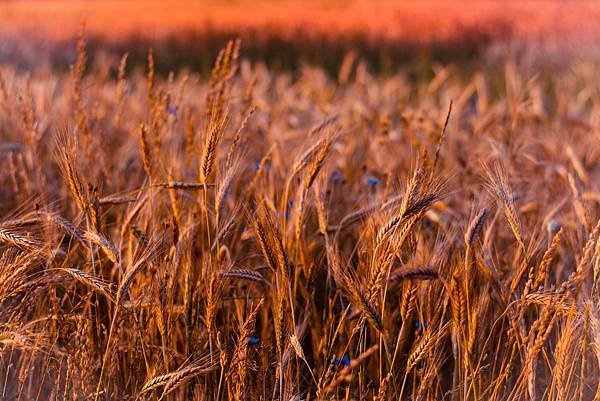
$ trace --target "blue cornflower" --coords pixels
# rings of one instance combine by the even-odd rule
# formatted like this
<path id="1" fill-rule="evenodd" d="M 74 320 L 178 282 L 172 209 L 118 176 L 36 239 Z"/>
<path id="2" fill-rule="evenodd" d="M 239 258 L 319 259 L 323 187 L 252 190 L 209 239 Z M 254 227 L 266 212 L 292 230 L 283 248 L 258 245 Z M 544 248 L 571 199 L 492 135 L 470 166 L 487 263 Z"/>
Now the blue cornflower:
<path id="1" fill-rule="evenodd" d="M 254 346 L 260 344 L 261 341 L 260 338 L 253 336 L 252 335 L 249 339 L 249 345 Z"/>
<path id="2" fill-rule="evenodd" d="M 338 359 L 339 358 L 334 357 L 333 362 L 334 365 L 337 366 L 348 366 L 350 363 L 350 358 L 347 356 L 349 355 L 344 355 L 343 357 Z"/>
<path id="3" fill-rule="evenodd" d="M 288 200 L 286 209 L 285 214 L 285 219 L 288 220 L 290 219 L 291 215 L 291 208 L 292 208 L 294 204 L 294 200 L 290 199 L 291 200 Z"/>
<path id="4" fill-rule="evenodd" d="M 172 104 L 168 104 L 167 109 L 169 114 L 170 114 L 175 117 L 176 117 L 177 111 L 176 107 Z"/>
<path id="5" fill-rule="evenodd" d="M 415 324 L 417 330 L 418 330 L 426 329 L 428 327 L 428 323 L 427 322 L 421 323 L 421 321 L 417 320 Z"/>
<path id="6" fill-rule="evenodd" d="M 367 184 L 373 188 L 375 188 L 377 185 L 379 181 L 376 177 L 372 176 L 369 176 L 367 179 Z"/>
<path id="7" fill-rule="evenodd" d="M 338 183 L 341 181 L 342 177 L 341 173 L 338 170 L 334 170 L 331 174 L 331 178 L 334 183 Z"/>

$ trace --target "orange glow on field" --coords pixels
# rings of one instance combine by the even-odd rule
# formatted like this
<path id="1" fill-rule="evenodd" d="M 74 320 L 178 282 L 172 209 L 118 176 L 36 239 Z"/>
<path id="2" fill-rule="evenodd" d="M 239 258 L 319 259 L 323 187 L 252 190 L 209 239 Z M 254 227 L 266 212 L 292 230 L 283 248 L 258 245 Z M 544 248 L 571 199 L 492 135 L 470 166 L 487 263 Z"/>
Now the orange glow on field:
<path id="1" fill-rule="evenodd" d="M 362 33 L 377 38 L 423 41 L 451 39 L 460 29 L 482 29 L 489 33 L 497 26 L 519 38 L 556 38 L 567 39 L 596 37 L 600 29 L 596 23 L 600 18 L 600 3 L 569 1 L 545 2 L 523 1 L 476 1 L 468 2 L 444 0 L 420 1 L 350 0 L 344 1 L 286 0 L 279 1 L 251 0 L 210 1 L 202 0 L 193 1 L 175 0 L 168 1 L 62 0 L 28 0 L 0 2 L 0 35 L 12 36 L 25 34 L 56 40 L 71 39 L 85 20 L 87 33 L 115 40 L 134 33 L 155 39 L 182 30 L 252 31 L 284 36 L 300 31 L 310 34 L 333 35 Z"/>

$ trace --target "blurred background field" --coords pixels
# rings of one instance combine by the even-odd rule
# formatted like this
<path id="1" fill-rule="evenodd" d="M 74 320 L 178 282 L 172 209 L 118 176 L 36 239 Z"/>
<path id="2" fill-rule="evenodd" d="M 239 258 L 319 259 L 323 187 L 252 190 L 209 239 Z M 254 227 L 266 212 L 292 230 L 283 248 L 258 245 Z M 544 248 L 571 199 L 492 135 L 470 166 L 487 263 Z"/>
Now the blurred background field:
<path id="1" fill-rule="evenodd" d="M 74 39 L 84 22 L 90 54 L 119 55 L 126 51 L 130 53 L 130 62 L 143 61 L 148 48 L 153 47 L 157 56 L 157 69 L 165 71 L 176 69 L 184 65 L 207 73 L 218 50 L 232 37 L 241 37 L 245 57 L 263 61 L 272 69 L 295 69 L 302 63 L 318 64 L 330 72 L 338 71 L 345 56 L 351 53 L 365 60 L 373 71 L 388 73 L 409 62 L 417 69 L 432 62 L 465 62 L 472 65 L 473 60 L 489 60 L 517 52 L 527 52 L 527 57 L 535 61 L 558 63 L 563 59 L 582 54 L 588 57 L 596 53 L 596 44 L 600 34 L 600 1 L 456 1 L 442 0 L 420 1 L 355 0 L 343 1 L 305 0 L 262 0 L 196 1 L 174 0 L 157 1 L 125 0 L 35 0 L 19 1 L 10 0 L 0 3 L 0 62 L 9 62 L 28 69 L 42 65 L 67 66 L 74 58 Z"/>

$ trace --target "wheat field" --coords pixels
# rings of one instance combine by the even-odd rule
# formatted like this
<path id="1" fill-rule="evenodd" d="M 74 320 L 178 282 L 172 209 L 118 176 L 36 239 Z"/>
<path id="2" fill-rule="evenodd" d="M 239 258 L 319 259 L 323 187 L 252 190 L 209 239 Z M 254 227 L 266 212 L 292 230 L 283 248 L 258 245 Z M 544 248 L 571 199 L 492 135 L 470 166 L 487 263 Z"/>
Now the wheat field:
<path id="1" fill-rule="evenodd" d="M 209 78 L 186 72 L 157 75 L 152 51 L 143 69 L 129 68 L 126 54 L 119 62 L 87 61 L 85 42 L 80 38 L 75 62 L 67 73 L 26 73 L 6 65 L 0 71 L 0 399 L 5 400 L 515 400 L 600 400 L 600 93 L 597 63 L 574 61 L 549 73 L 531 74 L 517 62 L 509 61 L 497 71 L 480 70 L 461 75 L 452 65 L 436 68 L 433 79 L 416 80 L 401 71 L 388 77 L 373 76 L 362 61 L 349 54 L 334 78 L 315 67 L 304 66 L 296 77 L 244 60 L 239 41 L 231 41 L 219 54 Z"/>

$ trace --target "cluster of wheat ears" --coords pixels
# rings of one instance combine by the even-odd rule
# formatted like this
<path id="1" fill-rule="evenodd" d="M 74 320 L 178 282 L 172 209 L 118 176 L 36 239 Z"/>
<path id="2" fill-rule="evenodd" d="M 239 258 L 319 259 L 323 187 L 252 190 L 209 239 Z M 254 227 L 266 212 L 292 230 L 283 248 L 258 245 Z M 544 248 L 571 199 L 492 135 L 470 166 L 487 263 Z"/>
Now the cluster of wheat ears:
<path id="1" fill-rule="evenodd" d="M 437 69 L 433 81 L 414 81 L 402 73 L 384 79 L 371 76 L 364 64 L 347 58 L 336 80 L 307 65 L 294 77 L 239 60 L 239 42 L 233 40 L 219 55 L 209 80 L 183 73 L 162 79 L 155 73 L 153 53 L 149 52 L 146 70 L 127 75 L 127 58 L 88 63 L 82 38 L 70 74 L 40 72 L 30 76 L 3 67 L 0 82 L 0 399 L 5 400 L 475 400 L 600 400 L 600 92 L 595 65 L 582 62 L 548 75 L 525 79 L 517 63 L 508 63 L 501 77 L 475 73 L 463 79 L 450 67 Z"/>

